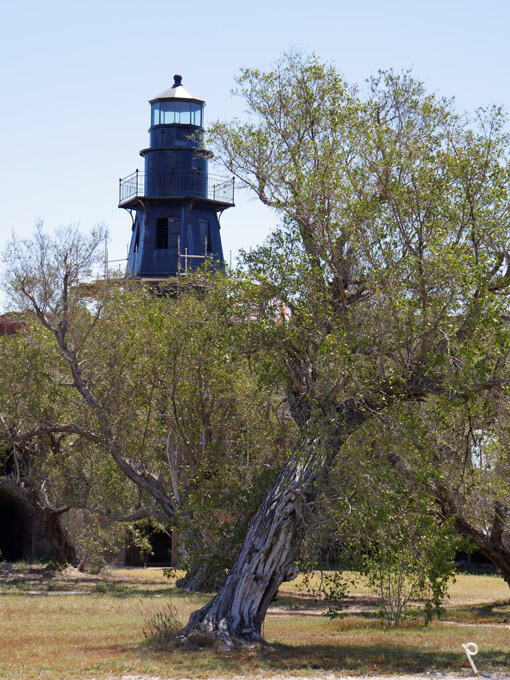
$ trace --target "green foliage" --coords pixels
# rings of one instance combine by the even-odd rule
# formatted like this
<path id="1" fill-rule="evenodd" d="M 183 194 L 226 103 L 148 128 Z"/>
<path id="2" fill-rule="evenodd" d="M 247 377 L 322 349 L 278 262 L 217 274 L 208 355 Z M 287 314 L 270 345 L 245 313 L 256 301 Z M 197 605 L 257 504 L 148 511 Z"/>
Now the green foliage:
<path id="1" fill-rule="evenodd" d="M 510 511 L 506 494 L 507 464 L 507 429 L 510 259 L 507 212 L 510 195 L 509 146 L 504 113 L 497 107 L 481 109 L 470 115 L 456 113 L 454 102 L 429 93 L 410 73 L 381 72 L 361 91 L 348 85 L 333 68 L 314 57 L 286 53 L 270 70 L 242 69 L 237 86 L 248 107 L 246 122 L 217 123 L 211 129 L 211 143 L 224 165 L 281 217 L 281 225 L 264 245 L 244 257 L 241 304 L 258 319 L 249 332 L 252 342 L 267 358 L 267 373 L 284 381 L 291 413 L 299 432 L 295 471 L 302 469 L 300 491 L 308 504 L 305 512 L 296 502 L 297 523 L 309 544 L 322 532 L 343 551 L 354 553 L 383 595 L 388 622 L 398 621 L 410 597 L 426 597 L 425 618 L 437 610 L 452 569 L 453 528 L 496 550 L 510 572 L 510 558 L 502 536 L 508 538 Z M 288 313 L 283 323 L 273 323 L 282 301 Z"/>
<path id="2" fill-rule="evenodd" d="M 82 510 L 78 511 L 71 509 L 67 514 L 65 523 L 73 540 L 73 544 L 77 552 L 80 564 L 90 569 L 95 573 L 110 568 L 115 562 L 120 551 L 126 546 L 129 529 L 123 522 L 110 522 L 99 516 Z"/>
<path id="3" fill-rule="evenodd" d="M 381 613 L 388 625 L 397 625 L 403 616 L 407 615 L 409 602 L 418 600 L 422 601 L 425 623 L 429 623 L 433 615 L 440 616 L 442 599 L 446 596 L 449 581 L 454 577 L 454 554 L 461 549 L 461 539 L 456 535 L 454 522 L 441 515 L 432 491 L 437 471 L 428 450 L 422 448 L 419 435 L 420 424 L 415 412 L 411 420 L 406 420 L 404 407 L 398 426 L 393 418 L 395 411 L 388 418 L 365 428 L 345 447 L 350 460 L 348 479 L 343 487 L 350 509 L 357 513 L 345 544 L 354 562 L 368 578 L 370 584 L 381 597 L 382 607 Z M 343 514 L 344 536 L 348 518 Z M 365 447 L 355 454 L 355 448 Z"/>
<path id="4" fill-rule="evenodd" d="M 179 294 L 157 295 L 128 281 L 84 285 L 97 240 L 81 238 L 74 229 L 58 246 L 39 227 L 32 241 L 11 242 L 8 288 L 15 303 L 21 305 L 29 322 L 28 332 L 1 339 L 0 358 L 14 367 L 11 375 L 0 379 L 0 408 L 5 439 L 13 441 L 18 474 L 40 492 L 40 501 L 52 507 L 67 505 L 90 514 L 77 536 L 81 554 L 89 561 L 108 560 L 126 537 L 112 522 L 125 521 L 133 528 L 133 522 L 147 517 L 180 528 L 181 549 L 191 568 L 210 551 L 212 564 L 219 555 L 225 569 L 246 528 L 246 519 L 254 510 L 256 500 L 271 481 L 271 472 L 291 443 L 294 432 L 276 383 L 255 370 L 261 359 L 249 350 L 243 320 L 237 321 L 237 306 L 231 282 L 221 274 L 197 273 L 194 282 L 190 278 Z M 225 513 L 229 514 L 220 522 L 216 513 Z"/>
<path id="5" fill-rule="evenodd" d="M 423 602 L 424 623 L 429 623 L 434 615 L 439 617 L 442 612 L 442 600 L 447 594 L 448 585 L 455 573 L 454 561 L 456 542 L 454 533 L 450 527 L 438 526 L 434 518 L 422 514 L 424 508 L 412 509 L 399 502 L 398 518 L 393 517 L 377 529 L 366 544 L 364 552 L 358 559 L 363 573 L 367 576 L 369 584 L 381 598 L 381 614 L 388 626 L 398 625 L 404 617 L 410 614 L 409 603 L 419 601 Z"/>
<path id="6" fill-rule="evenodd" d="M 312 57 L 288 53 L 268 72 L 245 68 L 238 79 L 238 92 L 249 104 L 249 122 L 215 123 L 210 140 L 223 163 L 283 218 L 281 229 L 262 247 L 247 255 L 246 295 L 259 318 L 252 335 L 275 349 L 275 359 L 285 370 L 288 386 L 322 405 L 334 395 L 336 404 L 363 396 L 369 409 L 381 409 L 398 399 L 409 399 L 412 385 L 424 394 L 442 391 L 470 392 L 494 369 L 496 357 L 488 355 L 486 340 L 497 336 L 508 345 L 508 329 L 501 320 L 506 308 L 506 272 L 503 259 L 509 232 L 505 214 L 509 196 L 508 145 L 504 114 L 497 108 L 477 111 L 470 119 L 456 114 L 452 102 L 426 93 L 423 86 L 409 74 L 382 73 L 370 80 L 365 93 L 345 83 L 333 68 Z M 290 323 L 274 327 L 276 301 L 284 301 L 291 313 Z"/>

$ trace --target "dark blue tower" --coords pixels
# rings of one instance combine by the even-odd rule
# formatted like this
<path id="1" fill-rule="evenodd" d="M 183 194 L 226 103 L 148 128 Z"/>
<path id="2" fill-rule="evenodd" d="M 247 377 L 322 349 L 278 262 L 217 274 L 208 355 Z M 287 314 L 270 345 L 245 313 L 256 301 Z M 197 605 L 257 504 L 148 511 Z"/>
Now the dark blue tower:
<path id="1" fill-rule="evenodd" d="M 128 260 L 128 275 L 156 281 L 183 274 L 202 265 L 208 258 L 218 267 L 224 265 L 218 216 L 223 210 L 234 205 L 234 185 L 232 179 L 208 175 L 208 161 L 212 154 L 202 147 L 203 133 L 203 117 L 205 102 L 192 94 L 181 85 L 182 77 L 176 74 L 173 86 L 150 101 L 151 109 L 150 146 L 139 153 L 145 160 L 145 172 L 138 171 L 120 181 L 119 207 L 129 210 L 134 218 Z"/>

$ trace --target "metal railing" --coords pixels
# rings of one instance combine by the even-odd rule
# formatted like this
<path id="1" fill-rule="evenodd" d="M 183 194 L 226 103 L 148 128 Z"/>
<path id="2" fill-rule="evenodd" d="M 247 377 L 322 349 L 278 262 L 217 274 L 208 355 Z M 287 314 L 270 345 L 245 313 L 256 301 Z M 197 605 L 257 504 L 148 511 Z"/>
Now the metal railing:
<path id="1" fill-rule="evenodd" d="M 145 194 L 145 173 L 141 172 L 137 169 L 134 173 L 124 178 L 119 180 L 119 206 L 139 196 L 143 197 Z"/>
<path id="2" fill-rule="evenodd" d="M 161 180 L 162 186 L 154 186 L 147 190 L 145 173 L 137 170 L 130 175 L 119 180 L 119 206 L 125 204 L 139 197 L 160 198 L 196 197 L 231 205 L 234 205 L 234 179 L 198 172 L 182 173 L 164 176 Z"/>

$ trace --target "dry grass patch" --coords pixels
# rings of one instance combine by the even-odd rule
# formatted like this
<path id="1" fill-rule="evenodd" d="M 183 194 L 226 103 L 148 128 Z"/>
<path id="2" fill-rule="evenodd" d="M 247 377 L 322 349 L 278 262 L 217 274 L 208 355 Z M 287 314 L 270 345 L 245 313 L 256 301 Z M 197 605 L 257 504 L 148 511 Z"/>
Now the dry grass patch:
<path id="1" fill-rule="evenodd" d="M 494 599 L 510 599 L 510 588 L 499 575 L 482 575 L 461 573 L 456 576 L 455 581 L 451 581 L 449 585 L 449 601 L 453 604 L 460 602 L 485 602 Z M 355 572 L 345 571 L 343 575 L 346 581 L 350 583 L 348 590 L 349 595 L 356 596 L 371 595 L 372 591 L 366 580 Z M 300 573 L 295 580 L 283 583 L 279 590 L 280 594 L 298 592 L 305 594 L 309 591 L 304 581 L 305 577 Z M 320 581 L 320 572 L 314 572 L 311 576 L 310 581 L 312 588 L 318 588 Z"/>
<path id="2" fill-rule="evenodd" d="M 141 601 L 135 597 L 118 597 L 110 595 L 65 595 L 53 596 L 49 595 L 7 595 L 0 598 L 0 677 L 7 679 L 47 678 L 102 677 L 123 672 L 154 673 L 160 670 L 160 664 L 155 664 L 155 659 L 143 646 L 143 628 L 146 617 L 160 606 L 163 599 Z M 205 598 L 179 597 L 179 608 L 183 617 L 202 604 Z M 165 664 L 170 672 L 172 664 Z"/>
<path id="3" fill-rule="evenodd" d="M 29 568 L 16 569 L 12 576 L 0 575 L 0 677 L 4 680 L 40 680 L 105 678 L 133 674 L 176 678 L 286 673 L 303 674 L 327 672 L 360 673 L 417 673 L 453 671 L 461 672 L 468 667 L 460 644 L 469 640 L 475 640 L 480 648 L 478 663 L 481 671 L 509 672 L 510 628 L 506 626 L 466 626 L 437 622 L 425 630 L 417 620 L 394 630 L 385 630 L 373 611 L 350 613 L 341 619 L 330 620 L 320 615 L 304 616 L 303 612 L 316 614 L 324 605 L 292 583 L 285 584 L 281 598 L 271 608 L 279 616 L 267 616 L 263 632 L 270 645 L 266 648 L 255 647 L 230 653 L 218 646 L 203 649 L 177 646 L 170 642 L 162 646 L 148 644 L 144 637 L 147 620 L 170 606 L 176 607 L 180 620 L 186 621 L 190 613 L 208 600 L 208 596 L 182 593 L 169 585 L 161 570 L 118 570 L 110 574 L 95 576 L 71 572 L 52 573 L 39 567 Z M 459 621 L 497 621 L 497 617 L 504 617 L 510 605 L 500 601 L 502 592 L 508 603 L 507 587 L 499 578 L 460 575 L 457 581 L 455 605 L 449 607 L 447 617 Z M 351 593 L 360 602 L 372 602 L 364 590 Z M 476 604 L 482 593 L 486 596 L 484 602 Z"/>
<path id="4" fill-rule="evenodd" d="M 449 584 L 449 605 L 455 605 L 461 603 L 479 603 L 490 602 L 496 600 L 509 600 L 510 596 L 510 589 L 502 577 L 498 575 L 486 575 L 458 574 L 454 583 Z"/>

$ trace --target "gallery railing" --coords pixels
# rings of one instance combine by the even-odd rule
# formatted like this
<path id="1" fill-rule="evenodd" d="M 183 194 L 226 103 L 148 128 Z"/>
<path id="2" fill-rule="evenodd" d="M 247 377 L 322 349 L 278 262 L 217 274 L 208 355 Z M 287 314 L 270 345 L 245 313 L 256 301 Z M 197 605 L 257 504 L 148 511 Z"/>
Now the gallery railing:
<path id="1" fill-rule="evenodd" d="M 194 197 L 215 201 L 229 205 L 234 205 L 234 178 L 227 178 L 206 173 L 196 172 L 169 174 L 153 179 L 150 187 L 144 172 L 137 171 L 119 181 L 119 205 L 122 206 L 138 198 L 163 198 Z"/>

